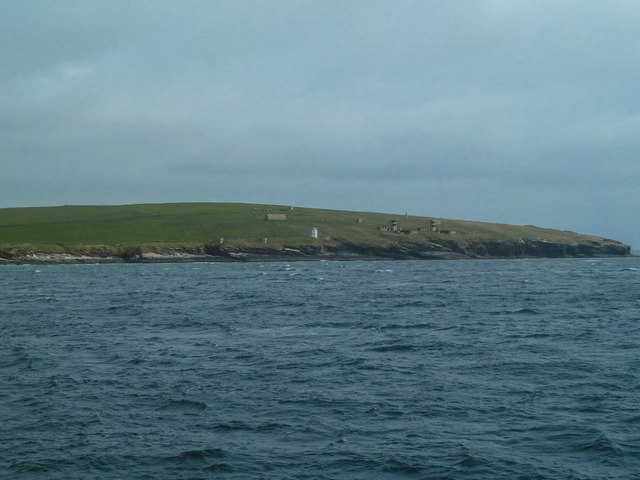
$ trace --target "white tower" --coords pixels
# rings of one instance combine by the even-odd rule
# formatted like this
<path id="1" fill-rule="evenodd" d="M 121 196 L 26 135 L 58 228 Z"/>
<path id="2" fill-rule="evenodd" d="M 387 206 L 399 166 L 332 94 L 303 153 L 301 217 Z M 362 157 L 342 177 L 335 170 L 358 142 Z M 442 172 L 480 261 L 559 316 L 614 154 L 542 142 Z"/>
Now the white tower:
<path id="1" fill-rule="evenodd" d="M 318 231 L 317 227 L 313 227 L 312 231 L 311 232 L 310 237 L 313 238 L 317 239 L 318 237 Z"/>

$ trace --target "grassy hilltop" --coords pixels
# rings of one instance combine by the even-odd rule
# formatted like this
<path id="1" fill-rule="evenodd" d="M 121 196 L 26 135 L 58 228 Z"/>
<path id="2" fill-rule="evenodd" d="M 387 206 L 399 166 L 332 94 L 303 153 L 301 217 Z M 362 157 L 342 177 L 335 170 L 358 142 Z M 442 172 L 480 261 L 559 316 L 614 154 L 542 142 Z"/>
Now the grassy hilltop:
<path id="1" fill-rule="evenodd" d="M 462 249 L 472 245 L 514 243 L 526 240 L 578 245 L 622 245 L 615 241 L 571 232 L 527 226 L 522 226 L 377 213 L 341 211 L 271 205 L 228 203 L 180 203 L 176 204 L 149 204 L 114 206 L 70 206 L 0 209 L 0 257 L 9 258 L 32 252 L 117 255 L 135 246 L 138 252 L 204 252 L 207 245 L 219 245 L 222 237 L 225 250 L 294 248 L 319 246 L 339 249 L 341 245 L 354 244 L 386 248 L 398 244 L 427 245 L 448 245 Z M 381 230 L 381 226 L 389 226 L 392 219 L 397 221 L 399 232 Z M 286 215 L 286 220 L 265 220 L 267 214 Z M 318 239 L 309 238 L 313 226 L 318 228 Z M 434 223 L 436 231 L 431 231 Z"/>

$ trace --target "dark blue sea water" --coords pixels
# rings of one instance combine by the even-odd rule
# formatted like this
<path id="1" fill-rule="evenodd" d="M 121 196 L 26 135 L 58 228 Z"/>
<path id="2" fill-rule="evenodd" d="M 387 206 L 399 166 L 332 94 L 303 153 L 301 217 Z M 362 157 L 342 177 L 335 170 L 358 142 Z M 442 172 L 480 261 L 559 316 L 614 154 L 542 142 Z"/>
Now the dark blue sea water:
<path id="1" fill-rule="evenodd" d="M 15 479 L 85 479 L 96 478 L 163 479 L 640 479 L 640 258 L 614 259 L 266 263 L 262 264 L 140 264 L 62 266 L 5 266 L 0 268 L 0 477 Z"/>

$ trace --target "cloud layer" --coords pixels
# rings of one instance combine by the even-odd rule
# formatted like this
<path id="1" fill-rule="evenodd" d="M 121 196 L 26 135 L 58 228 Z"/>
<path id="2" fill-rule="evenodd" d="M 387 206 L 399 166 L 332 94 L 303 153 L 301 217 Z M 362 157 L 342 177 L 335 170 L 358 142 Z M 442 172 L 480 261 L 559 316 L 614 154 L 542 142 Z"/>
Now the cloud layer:
<path id="1" fill-rule="evenodd" d="M 405 1 L 282 1 L 86 2 L 61 0 L 56 2 L 5 2 L 0 31 L 0 92 L 0 204 L 4 206 L 185 201 L 246 201 L 399 212 L 514 223 L 532 223 L 618 238 L 640 246 L 640 235 L 633 223 L 639 207 L 640 164 L 635 160 L 640 122 L 640 98 L 637 93 L 640 6 L 635 2 Z"/>

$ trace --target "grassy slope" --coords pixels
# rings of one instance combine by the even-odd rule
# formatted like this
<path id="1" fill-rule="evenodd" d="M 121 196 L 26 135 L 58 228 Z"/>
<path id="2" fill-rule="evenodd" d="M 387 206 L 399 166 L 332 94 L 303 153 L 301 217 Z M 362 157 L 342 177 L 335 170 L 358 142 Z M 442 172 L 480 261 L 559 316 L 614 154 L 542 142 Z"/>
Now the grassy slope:
<path id="1" fill-rule="evenodd" d="M 357 243 L 385 245 L 402 239 L 410 241 L 436 241 L 445 237 L 442 233 L 422 232 L 402 237 L 394 233 L 380 231 L 378 227 L 395 218 L 403 229 L 415 230 L 428 224 L 428 218 L 389 214 L 298 208 L 291 210 L 284 206 L 219 203 L 180 203 L 113 206 L 72 206 L 0 209 L 0 245 L 14 245 L 31 246 L 39 251 L 74 251 L 82 245 L 111 245 L 138 244 L 147 250 L 165 246 L 197 246 L 219 237 L 225 237 L 225 246 L 242 246 L 261 245 L 264 237 L 268 238 L 269 246 L 276 247 L 284 245 L 294 246 L 314 243 L 309 237 L 312 227 L 318 227 L 322 243 L 335 243 L 342 240 Z M 477 240 L 490 241 L 516 241 L 521 238 L 568 243 L 577 243 L 599 238 L 562 231 L 526 226 L 520 226 L 442 219 L 441 229 L 455 230 L 457 234 L 446 237 L 461 243 Z M 285 213 L 288 219 L 284 221 L 265 221 L 264 216 L 268 213 Z M 328 235 L 332 240 L 322 240 Z"/>

